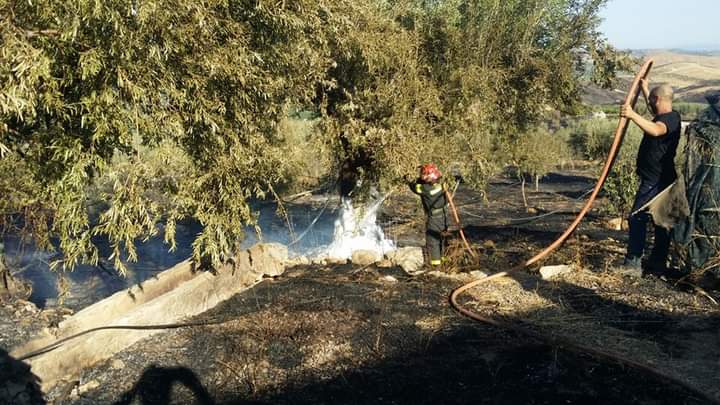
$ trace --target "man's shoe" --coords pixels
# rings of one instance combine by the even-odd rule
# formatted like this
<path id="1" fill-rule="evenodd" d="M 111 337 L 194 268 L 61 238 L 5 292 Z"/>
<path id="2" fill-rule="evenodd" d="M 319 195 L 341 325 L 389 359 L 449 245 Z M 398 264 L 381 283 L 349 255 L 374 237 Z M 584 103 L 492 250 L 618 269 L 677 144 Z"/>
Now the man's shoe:
<path id="1" fill-rule="evenodd" d="M 642 262 L 640 257 L 630 256 L 626 256 L 624 259 L 623 266 L 633 268 L 641 268 L 642 266 Z"/>
<path id="2" fill-rule="evenodd" d="M 615 272 L 624 276 L 637 277 L 637 278 L 642 277 L 643 272 L 640 258 L 630 256 L 626 256 L 623 264 L 615 269 Z"/>
<path id="3" fill-rule="evenodd" d="M 682 278 L 687 275 L 687 273 L 675 268 L 670 268 L 663 265 L 650 265 L 646 266 L 643 272 L 644 275 L 652 275 L 667 281 L 668 280 L 678 280 Z"/>

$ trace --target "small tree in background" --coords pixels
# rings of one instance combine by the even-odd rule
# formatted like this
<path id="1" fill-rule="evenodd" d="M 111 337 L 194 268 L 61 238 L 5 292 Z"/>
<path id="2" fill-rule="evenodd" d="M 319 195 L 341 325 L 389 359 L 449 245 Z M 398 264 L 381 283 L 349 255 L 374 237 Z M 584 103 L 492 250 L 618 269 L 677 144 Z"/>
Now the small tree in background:
<path id="1" fill-rule="evenodd" d="M 544 128 L 540 127 L 536 129 L 520 135 L 511 146 L 509 152 L 511 161 L 517 175 L 521 180 L 521 187 L 524 205 L 528 207 L 525 189 L 526 180 L 528 176 L 534 181 L 535 191 L 539 191 L 539 179 L 551 171 L 562 166 L 571 159 L 570 149 L 565 140 Z"/>
<path id="2" fill-rule="evenodd" d="M 608 208 L 610 212 L 624 216 L 628 213 L 632 206 L 639 184 L 639 180 L 636 174 L 636 159 L 639 146 L 642 136 L 642 132 L 636 125 L 630 124 L 625 138 L 604 186 L 605 195 L 609 198 L 610 202 Z M 574 150 L 585 158 L 599 162 L 604 162 L 608 155 L 612 145 L 614 133 L 618 123 L 612 120 L 593 119 L 580 122 L 568 129 L 570 136 L 569 141 Z"/>

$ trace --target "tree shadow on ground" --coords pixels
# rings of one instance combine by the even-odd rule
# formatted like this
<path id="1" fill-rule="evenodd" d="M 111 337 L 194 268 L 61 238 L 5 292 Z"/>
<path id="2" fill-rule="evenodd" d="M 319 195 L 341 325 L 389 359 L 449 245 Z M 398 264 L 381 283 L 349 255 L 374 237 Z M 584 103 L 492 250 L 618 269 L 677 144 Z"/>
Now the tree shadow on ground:
<path id="1" fill-rule="evenodd" d="M 328 379 L 316 375 L 313 380 L 254 395 L 254 399 L 270 404 L 535 404 L 581 403 L 586 404 L 697 404 L 702 403 L 681 387 L 675 387 L 645 373 L 602 362 L 533 342 L 485 346 L 488 341 L 486 331 L 473 327 L 467 327 L 448 336 L 439 337 L 422 350 L 404 352 L 402 356 L 384 358 L 371 365 L 350 370 Z M 218 404 L 246 403 L 247 397 L 235 394 L 218 397 Z M 395 330 L 395 335 L 403 335 L 402 331 Z"/>
<path id="2" fill-rule="evenodd" d="M 692 353 L 697 350 L 690 336 L 696 334 L 715 340 L 705 342 L 709 348 L 720 347 L 720 337 L 716 332 L 720 327 L 720 315 L 714 314 L 691 315 L 671 312 L 650 310 L 600 296 L 595 290 L 560 280 L 545 281 L 534 275 L 521 276 L 511 274 L 521 287 L 527 291 L 535 293 L 559 306 L 566 308 L 570 313 L 579 315 L 601 328 L 618 330 L 623 336 L 653 343 L 654 347 L 664 353 L 670 358 L 681 358 L 702 357 L 703 353 Z M 664 290 L 660 299 L 667 301 L 671 309 L 673 305 L 672 300 L 675 295 L 687 292 L 686 288 L 674 285 L 670 282 L 664 282 L 651 276 L 647 283 L 655 286 L 654 295 Z M 705 355 L 710 355 L 711 351 L 705 351 Z M 716 350 L 716 354 L 720 356 L 720 350 Z"/>
<path id="3" fill-rule="evenodd" d="M 395 287 L 393 295 L 383 302 L 362 290 L 378 288 L 374 283 L 363 286 L 363 279 L 356 279 L 353 283 L 329 285 L 321 274 L 279 282 L 272 287 L 258 288 L 255 303 L 248 302 L 243 306 L 276 307 L 274 311 L 293 316 L 295 310 L 302 309 L 297 315 L 315 310 L 331 313 L 349 309 L 359 310 L 366 321 L 346 339 L 353 347 L 353 357 L 348 364 L 337 364 L 333 367 L 307 371 L 257 392 L 223 392 L 216 398 L 219 404 L 245 403 L 249 400 L 278 404 L 464 404 L 476 403 L 499 404 L 547 404 L 570 403 L 597 404 L 699 404 L 703 402 L 683 387 L 646 372 L 560 349 L 490 326 L 454 317 L 451 310 L 439 301 L 436 307 L 426 307 L 420 304 L 435 301 L 438 297 L 429 296 L 420 282 L 408 281 Z M 291 285 L 299 296 L 313 297 L 312 305 L 282 305 Z M 420 319 L 445 319 L 446 325 L 434 332 L 429 332 L 417 326 Z M 285 344 L 293 345 L 294 338 L 273 336 L 266 340 L 277 348 Z M 293 356 L 286 366 L 290 375 L 300 361 Z M 344 273 L 354 274 L 350 269 L 334 268 L 332 278 Z M 355 362 L 361 353 L 369 354 L 369 361 Z M 377 269 L 379 275 L 394 274 L 391 269 Z M 415 294 L 427 294 L 421 301 Z M 384 304 L 393 310 L 383 310 Z M 314 333 L 309 328 L 302 333 Z"/>
<path id="4" fill-rule="evenodd" d="M 289 270 L 283 278 L 267 281 L 234 297 L 204 315 L 239 320 L 233 328 L 191 329 L 183 337 L 183 355 L 166 359 L 168 365 L 186 361 L 193 368 L 179 373 L 155 366 L 156 372 L 145 371 L 133 388 L 121 396 L 121 403 L 206 403 L 210 391 L 216 404 L 532 404 L 707 404 L 681 385 L 641 370 L 550 346 L 525 336 L 463 318 L 447 305 L 447 292 L 457 287 L 457 280 L 428 275 L 402 278 L 395 268 L 362 268 L 343 266 Z M 587 294 L 593 305 L 615 305 L 591 290 L 577 289 L 567 293 Z M 579 311 L 591 311 L 584 301 L 570 304 Z M 171 390 L 177 382 L 196 390 L 191 389 Z M 533 314 L 519 314 L 512 322 L 521 322 L 525 315 L 532 319 Z M 379 281 L 390 275 L 398 282 Z M 647 312 L 646 316 L 659 317 L 666 315 Z M 153 352 L 150 357 L 154 363 L 159 354 Z M 637 311 L 628 304 L 623 310 Z M 523 280 L 528 290 L 534 286 Z"/>
<path id="5" fill-rule="evenodd" d="M 29 365 L 10 356 L 6 350 L 0 347 L 0 403 L 4 404 L 25 405 L 42 405 L 46 404 L 40 386 L 40 379 L 32 373 Z"/>
<path id="6" fill-rule="evenodd" d="M 131 390 L 122 395 L 119 401 L 115 402 L 115 405 L 128 405 L 135 402 L 136 397 L 142 405 L 158 405 L 174 403 L 172 400 L 172 394 L 174 386 L 179 384 L 188 389 L 193 395 L 194 403 L 205 405 L 213 405 L 216 403 L 204 387 L 195 373 L 187 367 L 174 367 L 170 368 L 155 366 L 154 365 L 145 369 L 140 378 Z"/>

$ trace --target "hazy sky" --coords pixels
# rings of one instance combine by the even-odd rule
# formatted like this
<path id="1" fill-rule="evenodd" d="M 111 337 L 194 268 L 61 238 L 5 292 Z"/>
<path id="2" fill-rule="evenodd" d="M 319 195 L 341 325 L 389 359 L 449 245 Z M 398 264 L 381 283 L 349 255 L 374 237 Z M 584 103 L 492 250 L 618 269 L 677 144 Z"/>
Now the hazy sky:
<path id="1" fill-rule="evenodd" d="M 717 28 L 720 24 L 720 0 L 609 0 L 607 5 L 601 12 L 601 16 L 604 20 L 600 28 L 611 44 L 621 49 L 656 48 L 700 48 L 720 50 L 720 33 Z"/>

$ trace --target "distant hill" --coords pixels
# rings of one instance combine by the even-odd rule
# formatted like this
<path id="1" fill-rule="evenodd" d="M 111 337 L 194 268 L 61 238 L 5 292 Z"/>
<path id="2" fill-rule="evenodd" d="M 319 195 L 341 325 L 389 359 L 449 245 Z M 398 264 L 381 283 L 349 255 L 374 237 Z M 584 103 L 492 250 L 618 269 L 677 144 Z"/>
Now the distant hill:
<path id="1" fill-rule="evenodd" d="M 635 50 L 634 54 L 642 59 L 652 58 L 655 62 L 650 76 L 651 84 L 670 84 L 675 89 L 677 101 L 692 102 L 704 102 L 703 94 L 712 89 L 720 89 L 720 52 L 713 51 L 709 52 L 670 50 Z M 590 105 L 621 103 L 632 76 L 628 73 L 620 77 L 615 85 L 616 90 L 606 90 L 591 86 L 586 87 L 583 97 L 584 101 Z"/>

